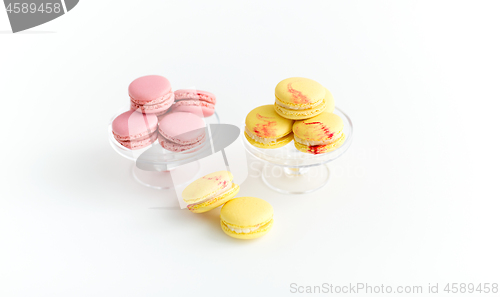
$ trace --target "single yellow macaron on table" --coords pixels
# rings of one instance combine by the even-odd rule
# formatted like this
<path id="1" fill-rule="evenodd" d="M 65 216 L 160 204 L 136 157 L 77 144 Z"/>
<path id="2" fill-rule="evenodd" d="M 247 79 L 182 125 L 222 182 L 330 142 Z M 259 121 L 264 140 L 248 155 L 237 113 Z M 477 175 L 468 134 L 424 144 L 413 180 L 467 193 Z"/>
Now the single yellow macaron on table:
<path id="1" fill-rule="evenodd" d="M 204 176 L 196 180 L 190 184 L 183 190 L 182 195 L 183 200 L 188 204 L 188 209 L 194 213 L 202 213 L 214 209 L 232 199 L 238 192 L 240 188 L 237 184 L 233 183 L 233 176 L 231 172 L 227 171 L 219 171 Z"/>
<path id="2" fill-rule="evenodd" d="M 302 152 L 313 154 L 320 154 L 330 152 L 342 145 L 345 140 L 345 136 L 343 130 L 344 125 L 342 119 L 336 114 L 325 112 L 315 117 L 300 121 L 296 121 L 293 126 L 294 140 L 295 147 Z"/>
<path id="3" fill-rule="evenodd" d="M 273 105 L 265 105 L 253 109 L 247 116 L 245 122 L 245 129 L 244 134 L 247 140 L 253 145 L 258 148 L 271 149 L 279 148 L 289 143 L 293 140 L 292 125 L 293 127 L 293 120 L 281 117 L 274 109 Z"/>
<path id="4" fill-rule="evenodd" d="M 325 98 L 326 90 L 322 85 L 315 81 L 310 79 L 298 77 L 291 77 L 293 78 L 288 78 L 278 83 L 275 89 L 275 103 L 274 108 L 279 115 L 285 118 L 295 120 L 300 120 L 310 118 L 319 114 L 325 110 L 326 106 Z"/>
<path id="5" fill-rule="evenodd" d="M 234 238 L 241 239 L 252 239 L 260 237 L 266 234 L 271 230 L 274 221 L 273 217 L 274 213 L 273 208 L 269 203 L 262 199 L 253 197 L 239 197 L 229 201 L 221 208 L 220 217 L 220 221 L 222 229 L 226 234 Z"/>

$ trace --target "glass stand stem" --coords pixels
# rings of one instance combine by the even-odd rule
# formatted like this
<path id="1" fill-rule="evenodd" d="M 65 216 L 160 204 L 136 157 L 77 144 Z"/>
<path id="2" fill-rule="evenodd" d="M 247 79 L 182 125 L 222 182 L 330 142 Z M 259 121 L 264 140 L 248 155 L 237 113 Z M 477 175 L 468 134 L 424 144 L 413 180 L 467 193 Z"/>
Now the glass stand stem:
<path id="1" fill-rule="evenodd" d="M 132 166 L 132 174 L 135 180 L 141 184 L 148 187 L 156 189 L 170 189 L 184 184 L 193 180 L 193 179 L 197 174 L 200 170 L 200 163 L 196 161 L 175 168 L 171 170 L 167 171 L 150 171 L 142 170 L 135 166 L 135 162 Z"/>
<path id="2" fill-rule="evenodd" d="M 278 192 L 288 194 L 303 194 L 315 191 L 326 185 L 330 178 L 330 173 L 328 168 L 325 164 L 321 165 L 303 168 L 282 167 L 267 163 L 264 167 L 262 173 L 262 179 L 265 184 L 272 189 Z"/>
<path id="3" fill-rule="evenodd" d="M 309 168 L 300 168 L 288 167 L 284 167 L 284 173 L 289 177 L 293 177 L 302 175 L 307 173 L 308 170 L 309 172 Z"/>

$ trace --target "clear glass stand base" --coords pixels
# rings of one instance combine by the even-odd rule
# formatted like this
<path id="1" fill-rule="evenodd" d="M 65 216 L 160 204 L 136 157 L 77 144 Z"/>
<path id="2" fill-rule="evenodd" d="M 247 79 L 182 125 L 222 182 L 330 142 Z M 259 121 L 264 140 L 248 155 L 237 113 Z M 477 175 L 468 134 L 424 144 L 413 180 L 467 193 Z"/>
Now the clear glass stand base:
<path id="1" fill-rule="evenodd" d="M 313 192 L 321 188 L 327 184 L 330 178 L 330 172 L 328 167 L 325 164 L 316 166 L 303 168 L 294 168 L 277 166 L 268 163 L 263 167 L 262 178 L 263 182 L 270 188 L 278 192 L 286 194 L 303 194 Z"/>
<path id="2" fill-rule="evenodd" d="M 156 189 L 167 189 L 174 188 L 174 180 L 176 187 L 192 181 L 198 173 L 200 169 L 200 165 L 198 161 L 180 166 L 170 171 L 148 171 L 142 170 L 136 167 L 135 162 L 132 166 L 132 174 L 135 180 L 141 184 L 148 187 Z"/>

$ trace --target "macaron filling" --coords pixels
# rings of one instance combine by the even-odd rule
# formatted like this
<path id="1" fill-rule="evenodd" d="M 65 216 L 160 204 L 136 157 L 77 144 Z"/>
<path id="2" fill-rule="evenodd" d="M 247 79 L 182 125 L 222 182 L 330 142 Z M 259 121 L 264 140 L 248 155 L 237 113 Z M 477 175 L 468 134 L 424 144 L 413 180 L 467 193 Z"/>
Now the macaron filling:
<path id="1" fill-rule="evenodd" d="M 325 100 L 323 99 L 313 103 L 308 104 L 304 104 L 284 103 L 278 98 L 276 96 L 276 104 L 282 107 L 287 109 L 298 110 L 302 110 L 314 108 L 318 106 L 324 102 Z"/>
<path id="2" fill-rule="evenodd" d="M 160 144 L 164 149 L 177 152 L 182 152 L 194 149 L 198 150 L 200 145 L 202 145 L 205 141 L 205 135 L 202 135 L 201 139 L 195 142 L 192 142 L 188 144 L 181 144 L 171 141 L 167 139 L 161 134 L 159 132 L 158 139 Z"/>
<path id="3" fill-rule="evenodd" d="M 256 135 L 249 130 L 248 127 L 245 126 L 245 133 L 251 138 L 255 141 L 261 143 L 265 144 L 278 142 L 280 140 L 288 136 L 291 132 L 281 137 L 277 138 L 263 138 Z"/>
<path id="4" fill-rule="evenodd" d="M 225 227 L 226 227 L 233 232 L 240 234 L 246 234 L 251 233 L 257 231 L 262 228 L 263 230 L 267 224 L 272 221 L 272 218 L 264 223 L 263 223 L 248 227 L 244 228 L 238 227 L 236 227 L 222 220 L 221 222 L 223 223 Z"/>
<path id="5" fill-rule="evenodd" d="M 134 110 L 149 111 L 153 111 L 157 110 L 161 108 L 167 108 L 171 106 L 173 102 L 173 98 L 172 100 L 163 100 L 156 104 L 140 104 L 136 103 L 131 100 L 131 108 L 136 109 Z"/>
<path id="6" fill-rule="evenodd" d="M 176 101 L 173 105 L 173 107 L 184 106 L 201 106 L 209 108 L 214 108 L 215 106 L 214 104 L 209 102 L 196 100 L 192 99 L 184 99 Z"/>
<path id="7" fill-rule="evenodd" d="M 135 99 L 131 96 L 130 97 L 131 101 L 136 104 L 139 105 L 143 106 L 156 105 L 163 102 L 168 101 L 170 98 L 171 100 L 174 95 L 173 92 L 169 92 L 169 93 L 156 99 L 148 101 L 142 101 Z"/>
<path id="8" fill-rule="evenodd" d="M 228 182 L 224 187 L 220 189 L 216 192 L 208 197 L 202 200 L 195 203 L 189 204 L 188 207 L 190 207 L 204 203 L 209 201 L 219 196 L 221 196 L 225 194 L 230 191 L 233 187 L 234 184 L 232 182 Z"/>
<path id="9" fill-rule="evenodd" d="M 232 227 L 226 224 L 227 228 L 236 233 L 250 233 L 260 228 L 260 225 L 255 226 L 257 227 L 245 228 L 238 228 Z"/>

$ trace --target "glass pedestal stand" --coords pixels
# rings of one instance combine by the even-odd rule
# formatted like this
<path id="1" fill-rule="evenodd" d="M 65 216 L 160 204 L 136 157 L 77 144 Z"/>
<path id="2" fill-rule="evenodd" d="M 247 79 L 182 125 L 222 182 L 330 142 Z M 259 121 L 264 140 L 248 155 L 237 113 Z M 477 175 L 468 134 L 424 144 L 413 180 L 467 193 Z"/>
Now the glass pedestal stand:
<path id="1" fill-rule="evenodd" d="M 262 180 L 268 187 L 278 192 L 288 194 L 300 194 L 309 193 L 317 190 L 326 185 L 329 181 L 331 176 L 330 171 L 326 163 L 333 161 L 343 155 L 348 149 L 352 141 L 353 129 L 352 121 L 341 109 L 335 108 L 334 113 L 338 115 L 342 118 L 344 124 L 344 128 L 343 132 L 346 138 L 343 144 L 335 150 L 328 153 L 315 155 L 301 152 L 296 149 L 293 141 L 283 147 L 276 149 L 263 149 L 255 147 L 249 143 L 243 135 L 241 138 L 246 149 L 253 156 L 265 162 L 262 172 Z M 244 125 L 240 128 L 244 129 Z"/>
<path id="2" fill-rule="evenodd" d="M 197 160 L 196 156 L 205 152 L 206 149 L 210 149 L 210 141 L 207 141 L 200 147 L 182 152 L 172 152 L 164 149 L 159 145 L 158 141 L 147 147 L 139 150 L 131 150 L 124 147 L 117 142 L 112 133 L 112 121 L 119 115 L 128 109 L 124 109 L 112 118 L 108 126 L 108 139 L 112 148 L 120 155 L 134 163 L 131 167 L 132 175 L 137 182 L 145 186 L 156 189 L 167 189 L 174 188 L 172 174 L 175 169 L 175 180 L 176 186 L 191 182 L 200 170 L 200 164 Z M 220 120 L 216 111 L 211 117 L 204 118 L 206 126 L 213 124 L 219 124 Z"/>

